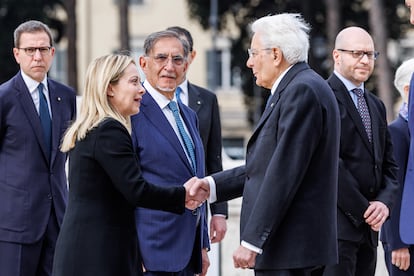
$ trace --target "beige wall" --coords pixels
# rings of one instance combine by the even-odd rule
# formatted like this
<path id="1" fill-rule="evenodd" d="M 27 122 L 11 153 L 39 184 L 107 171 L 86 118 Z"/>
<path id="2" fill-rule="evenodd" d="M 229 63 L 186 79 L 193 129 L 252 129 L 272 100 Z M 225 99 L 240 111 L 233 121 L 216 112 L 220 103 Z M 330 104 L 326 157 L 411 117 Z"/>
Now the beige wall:
<path id="1" fill-rule="evenodd" d="M 194 47 L 198 54 L 190 69 L 188 75 L 192 82 L 206 87 L 207 69 L 205 54 L 206 50 L 211 48 L 211 38 L 209 33 L 202 30 L 198 22 L 190 20 L 187 10 L 187 5 L 185 0 L 176 0 L 172 1 L 160 0 L 145 0 L 143 5 L 131 5 L 129 11 L 131 47 L 137 46 L 141 47 L 146 36 L 152 32 L 161 30 L 174 25 L 178 25 L 186 28 L 192 33 L 194 40 Z M 94 58 L 118 50 L 119 44 L 119 16 L 117 7 L 114 0 L 89 0 L 85 1 L 78 1 L 77 5 L 78 27 L 78 68 L 79 86 L 81 90 L 83 84 L 85 72 L 88 65 Z"/>

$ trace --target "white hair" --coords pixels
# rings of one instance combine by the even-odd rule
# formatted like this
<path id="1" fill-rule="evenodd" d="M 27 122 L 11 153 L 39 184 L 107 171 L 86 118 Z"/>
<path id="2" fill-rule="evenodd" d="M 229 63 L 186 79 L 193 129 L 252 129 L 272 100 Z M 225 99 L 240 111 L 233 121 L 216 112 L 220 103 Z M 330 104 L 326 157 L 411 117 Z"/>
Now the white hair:
<path id="1" fill-rule="evenodd" d="M 394 81 L 394 85 L 399 92 L 402 98 L 405 99 L 404 90 L 404 86 L 409 85 L 410 83 L 411 78 L 414 72 L 414 58 L 405 61 L 399 66 L 395 73 Z"/>
<path id="2" fill-rule="evenodd" d="M 282 52 L 286 61 L 290 64 L 294 64 L 300 62 L 307 61 L 309 48 L 309 33 L 311 28 L 309 24 L 304 20 L 300 14 L 296 13 L 285 13 L 276 15 L 266 16 L 256 20 L 251 26 L 252 33 L 259 33 L 261 41 L 266 48 L 279 48 Z"/>

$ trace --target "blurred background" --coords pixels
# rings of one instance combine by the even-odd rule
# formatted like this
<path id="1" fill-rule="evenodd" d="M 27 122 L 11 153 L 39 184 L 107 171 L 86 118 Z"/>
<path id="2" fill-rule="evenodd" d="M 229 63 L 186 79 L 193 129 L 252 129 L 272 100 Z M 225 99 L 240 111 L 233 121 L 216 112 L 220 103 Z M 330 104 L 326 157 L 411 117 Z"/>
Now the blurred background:
<path id="1" fill-rule="evenodd" d="M 121 50 L 130 50 L 137 59 L 142 53 L 143 42 L 148 34 L 176 25 L 184 27 L 192 33 L 197 56 L 188 73 L 189 78 L 193 83 L 207 87 L 217 94 L 221 111 L 224 152 L 224 166 L 228 168 L 243 163 L 245 143 L 261 114 L 269 92 L 256 86 L 250 70 L 245 65 L 248 57 L 247 52 L 250 43 L 249 24 L 258 17 L 285 12 L 299 12 L 312 25 L 309 64 L 326 79 L 332 69 L 331 54 L 335 37 L 339 30 L 347 26 L 356 25 L 367 29 L 373 36 L 376 48 L 380 53 L 373 76 L 366 85 L 382 99 L 387 109 L 388 121 L 394 119 L 398 107 L 399 96 L 393 85 L 394 70 L 406 59 L 414 56 L 414 29 L 409 23 L 409 12 L 402 0 L 315 0 L 311 1 L 295 0 L 84 0 L 0 0 L 0 84 L 11 77 L 19 70 L 12 54 L 14 29 L 21 23 L 30 19 L 41 20 L 51 27 L 55 36 L 56 56 L 49 76 L 75 88 L 81 97 L 86 66 L 96 57 Z M 232 269 L 231 255 L 238 243 L 238 215 L 240 202 L 236 200 L 230 204 L 229 232 L 221 245 L 212 251 L 213 266 L 209 275 L 254 275 L 250 272 Z"/>

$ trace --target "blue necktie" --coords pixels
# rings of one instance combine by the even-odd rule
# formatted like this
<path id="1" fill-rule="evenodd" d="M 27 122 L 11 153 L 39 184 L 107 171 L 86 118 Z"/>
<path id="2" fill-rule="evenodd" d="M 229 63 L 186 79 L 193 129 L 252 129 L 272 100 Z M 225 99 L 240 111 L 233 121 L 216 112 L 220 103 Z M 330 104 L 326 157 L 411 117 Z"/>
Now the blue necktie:
<path id="1" fill-rule="evenodd" d="M 180 95 L 182 91 L 182 89 L 178 86 L 175 93 L 176 94 L 176 98 L 178 103 L 183 104 L 181 100 Z"/>
<path id="2" fill-rule="evenodd" d="M 372 140 L 372 136 L 371 121 L 369 112 L 368 107 L 366 101 L 364 97 L 364 92 L 363 90 L 359 88 L 355 88 L 355 89 L 350 90 L 357 95 L 357 108 L 362 120 L 364 126 L 367 133 L 368 138 L 371 143 Z"/>
<path id="3" fill-rule="evenodd" d="M 180 117 L 179 112 L 177 105 L 177 103 L 171 100 L 168 106 L 173 113 L 179 132 L 183 141 L 185 145 L 186 151 L 191 160 L 193 171 L 195 174 L 196 170 L 196 161 L 194 149 L 191 139 L 187 132 L 186 132 L 182 121 Z"/>
<path id="4" fill-rule="evenodd" d="M 51 124 L 51 119 L 50 115 L 46 98 L 43 91 L 43 85 L 41 82 L 38 86 L 39 96 L 39 115 L 44 134 L 45 142 L 47 153 L 47 157 L 50 158 L 51 146 L 51 137 L 52 133 Z"/>

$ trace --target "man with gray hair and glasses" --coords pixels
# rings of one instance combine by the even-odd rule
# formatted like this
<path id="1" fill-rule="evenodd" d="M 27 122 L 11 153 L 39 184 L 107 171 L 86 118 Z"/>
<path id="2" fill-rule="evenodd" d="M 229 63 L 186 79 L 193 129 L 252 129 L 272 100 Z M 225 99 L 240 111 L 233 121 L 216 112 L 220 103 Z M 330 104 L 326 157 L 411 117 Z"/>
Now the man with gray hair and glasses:
<path id="1" fill-rule="evenodd" d="M 14 43 L 13 54 L 21 69 L 14 77 L 0 86 L 0 275 L 15 276 L 47 276 L 51 274 L 55 244 L 65 211 L 67 198 L 67 185 L 65 169 L 66 156 L 59 149 L 61 139 L 69 123 L 76 117 L 76 96 L 74 90 L 49 78 L 47 74 L 51 66 L 55 52 L 52 35 L 49 27 L 41 22 L 32 20 L 23 23 L 17 27 L 14 33 Z"/>

